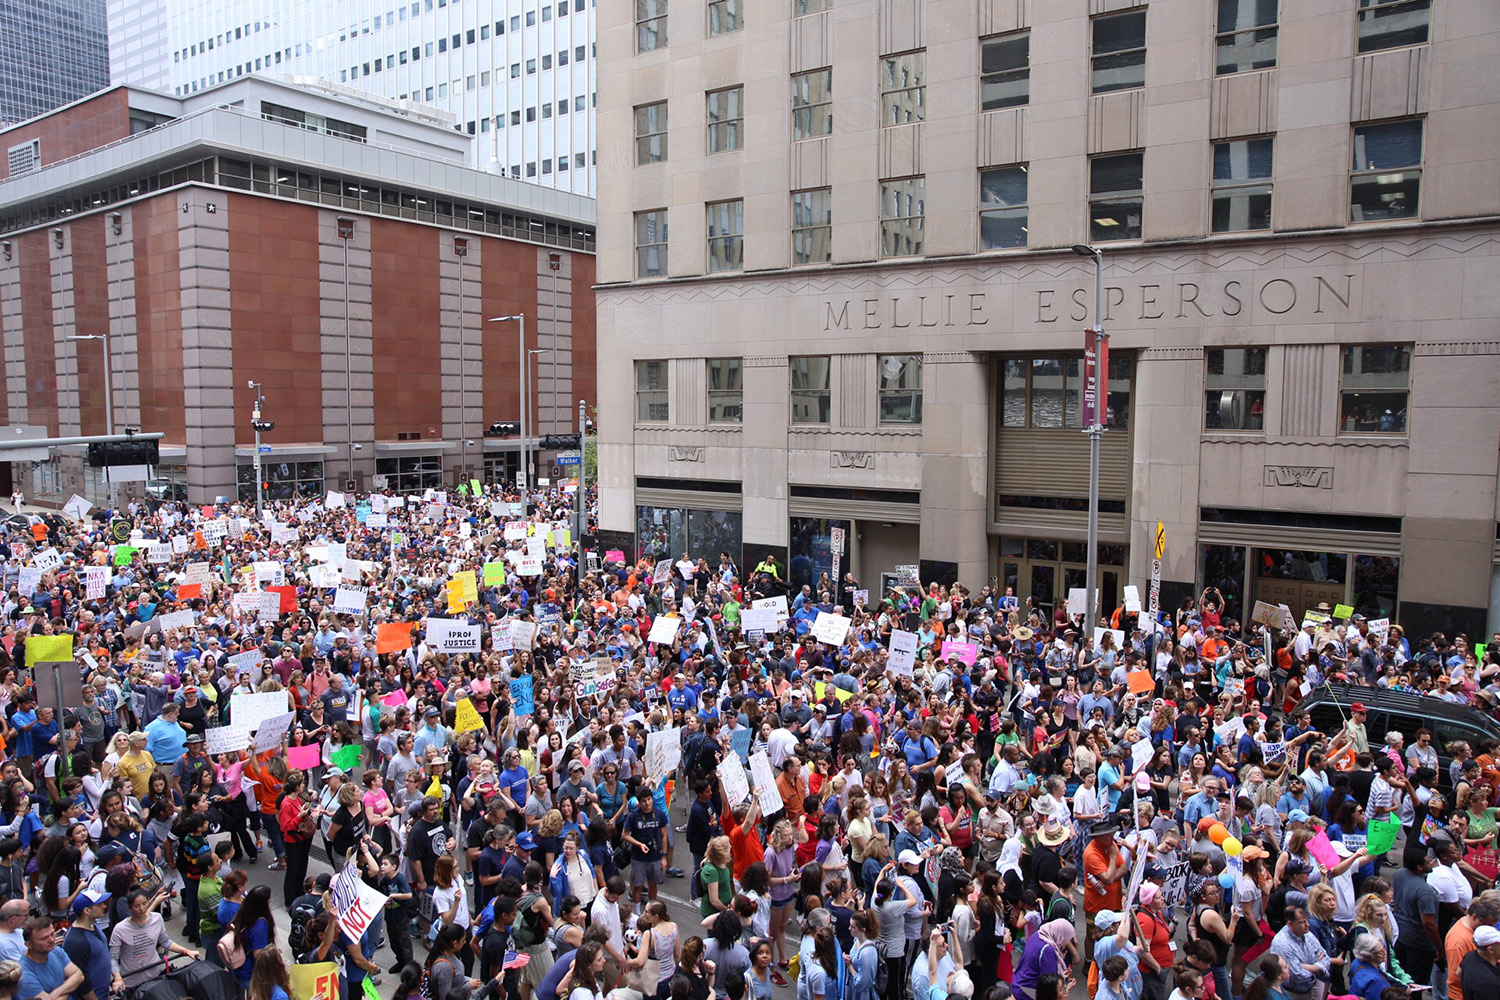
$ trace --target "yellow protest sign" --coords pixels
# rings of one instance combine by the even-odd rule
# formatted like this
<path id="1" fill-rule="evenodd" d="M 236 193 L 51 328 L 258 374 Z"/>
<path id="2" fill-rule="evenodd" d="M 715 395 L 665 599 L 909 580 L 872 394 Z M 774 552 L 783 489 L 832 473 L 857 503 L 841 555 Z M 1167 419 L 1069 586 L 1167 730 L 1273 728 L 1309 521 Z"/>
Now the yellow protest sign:
<path id="1" fill-rule="evenodd" d="M 73 644 L 74 636 L 70 634 L 61 635 L 31 635 L 25 639 L 25 663 L 28 668 L 39 662 L 68 662 L 73 660 Z"/>
<path id="2" fill-rule="evenodd" d="M 843 703 L 854 697 L 854 693 L 839 688 L 835 688 L 835 694 L 839 701 Z"/>
<path id="3" fill-rule="evenodd" d="M 456 707 L 455 728 L 460 733 L 479 730 L 485 728 L 482 719 L 469 698 L 459 700 Z"/>
<path id="4" fill-rule="evenodd" d="M 332 962 L 293 965 L 290 969 L 290 990 L 293 1000 L 339 1000 L 339 977 L 337 964 Z"/>
<path id="5" fill-rule="evenodd" d="M 466 570 L 455 574 L 450 581 L 460 583 L 462 593 L 465 601 L 472 602 L 477 600 L 477 587 L 475 570 Z"/>
<path id="6" fill-rule="evenodd" d="M 447 584 L 448 609 L 449 613 L 458 613 L 463 611 L 467 602 L 464 596 L 461 580 L 450 579 Z"/>

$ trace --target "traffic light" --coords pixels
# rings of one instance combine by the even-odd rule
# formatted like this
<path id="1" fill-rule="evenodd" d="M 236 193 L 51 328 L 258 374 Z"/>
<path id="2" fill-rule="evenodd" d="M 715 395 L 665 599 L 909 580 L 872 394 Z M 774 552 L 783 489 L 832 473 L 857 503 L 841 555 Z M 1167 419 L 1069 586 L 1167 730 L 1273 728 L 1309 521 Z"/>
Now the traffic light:
<path id="1" fill-rule="evenodd" d="M 520 435 L 520 427 L 519 423 L 513 422 L 496 422 L 489 425 L 488 430 L 488 434 L 493 437 L 512 436 Z"/>
<path id="2" fill-rule="evenodd" d="M 115 442 L 97 442 L 89 444 L 87 450 L 89 466 L 95 468 L 142 465 L 159 465 L 159 447 L 156 439 Z"/>
<path id="3" fill-rule="evenodd" d="M 252 428 L 257 431 L 262 432 L 268 432 L 274 429 L 275 425 L 275 421 L 261 420 L 252 420 Z"/>
<path id="4" fill-rule="evenodd" d="M 539 441 L 539 447 L 543 450 L 576 450 L 580 448 L 580 436 L 576 434 L 561 434 L 559 435 L 543 435 Z"/>

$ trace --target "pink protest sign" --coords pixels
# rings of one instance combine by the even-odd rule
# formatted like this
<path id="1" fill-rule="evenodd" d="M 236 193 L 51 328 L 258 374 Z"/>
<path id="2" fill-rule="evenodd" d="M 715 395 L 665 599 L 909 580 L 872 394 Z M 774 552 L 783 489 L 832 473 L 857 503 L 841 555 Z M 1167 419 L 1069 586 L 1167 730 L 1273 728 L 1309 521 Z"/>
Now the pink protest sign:
<path id="1" fill-rule="evenodd" d="M 404 690 L 398 689 L 380 699 L 381 704 L 390 707 L 397 708 L 405 706 L 408 702 L 407 696 Z"/>
<path id="2" fill-rule="evenodd" d="M 287 757 L 288 763 L 293 769 L 306 770 L 321 765 L 321 749 L 317 744 L 292 747 L 287 748 Z"/>
<path id="3" fill-rule="evenodd" d="M 945 640 L 941 647 L 941 657 L 945 660 L 951 657 L 956 657 L 967 666 L 973 666 L 977 660 L 978 652 L 978 646 L 974 643 L 949 641 Z"/>
<path id="4" fill-rule="evenodd" d="M 617 562 L 622 563 L 626 561 L 623 550 L 607 550 L 604 557 L 606 562 Z"/>
<path id="5" fill-rule="evenodd" d="M 1316 837 L 1307 843 L 1307 849 L 1325 870 L 1329 869 L 1337 865 L 1340 859 L 1337 853 L 1332 847 L 1326 832 L 1320 830 Z"/>

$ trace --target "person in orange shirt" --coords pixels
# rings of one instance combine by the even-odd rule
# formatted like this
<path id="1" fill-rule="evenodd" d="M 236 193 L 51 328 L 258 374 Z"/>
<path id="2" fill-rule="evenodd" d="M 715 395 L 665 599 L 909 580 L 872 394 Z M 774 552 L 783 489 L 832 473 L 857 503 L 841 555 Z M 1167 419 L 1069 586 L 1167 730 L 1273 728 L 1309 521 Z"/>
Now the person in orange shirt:
<path id="1" fill-rule="evenodd" d="M 800 760 L 794 755 L 790 755 L 784 763 L 782 773 L 776 778 L 776 786 L 784 805 L 787 816 L 795 828 L 800 826 L 804 812 L 804 800 L 809 793 L 807 780 L 802 777 Z"/>
<path id="2" fill-rule="evenodd" d="M 1094 916 L 1102 910 L 1120 911 L 1123 893 L 1122 881 L 1129 870 L 1114 840 L 1119 828 L 1114 822 L 1096 822 L 1090 829 L 1090 843 L 1084 848 L 1083 861 L 1085 878 L 1084 895 L 1084 911 L 1086 916 L 1085 963 L 1092 961 L 1094 942 L 1103 934 L 1096 927 Z"/>
<path id="3" fill-rule="evenodd" d="M 285 851 L 282 833 L 278 818 L 278 800 L 288 772 L 284 761 L 276 751 L 268 751 L 247 761 L 243 774 L 256 783 L 254 790 L 259 809 L 260 823 L 267 833 L 276 858 L 268 868 L 281 871 L 285 866 Z M 257 832 L 257 850 L 264 846 Z"/>
<path id="4" fill-rule="evenodd" d="M 747 802 L 736 806 L 721 815 L 721 827 L 730 840 L 733 860 L 733 875 L 737 882 L 742 879 L 746 870 L 753 864 L 763 862 L 765 858 L 764 846 L 755 830 L 755 825 L 759 817 L 759 799 L 753 793 Z M 721 801 L 728 803 L 729 798 L 720 775 L 720 791 Z"/>

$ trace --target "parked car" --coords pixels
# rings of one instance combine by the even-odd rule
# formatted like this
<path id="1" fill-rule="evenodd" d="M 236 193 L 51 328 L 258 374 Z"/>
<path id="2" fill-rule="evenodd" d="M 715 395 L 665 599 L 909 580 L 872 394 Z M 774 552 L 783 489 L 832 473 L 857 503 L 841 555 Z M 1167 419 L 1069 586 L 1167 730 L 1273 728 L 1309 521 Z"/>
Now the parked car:
<path id="1" fill-rule="evenodd" d="M 163 478 L 157 478 L 146 481 L 146 495 L 152 499 L 162 501 L 187 501 L 187 488 L 185 484 L 175 480 Z"/>
<path id="2" fill-rule="evenodd" d="M 1320 731 L 1332 735 L 1340 732 L 1349 716 L 1349 706 L 1358 701 L 1367 708 L 1366 731 L 1371 748 L 1383 746 L 1387 732 L 1399 731 L 1406 737 L 1406 746 L 1412 746 L 1417 729 L 1426 728 L 1433 732 L 1432 744 L 1440 756 L 1439 781 L 1442 787 L 1451 787 L 1448 768 L 1453 758 L 1447 751 L 1448 743 L 1461 740 L 1473 746 L 1481 736 L 1500 741 L 1500 724 L 1493 717 L 1468 706 L 1454 704 L 1429 696 L 1347 684 L 1328 684 L 1308 695 L 1296 709 L 1311 712 L 1312 722 Z"/>

